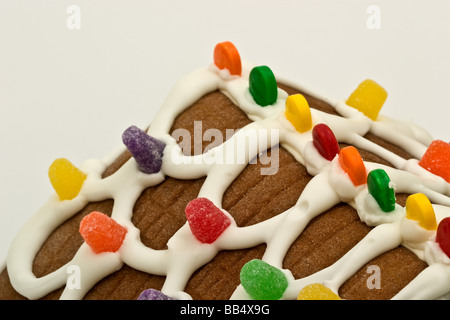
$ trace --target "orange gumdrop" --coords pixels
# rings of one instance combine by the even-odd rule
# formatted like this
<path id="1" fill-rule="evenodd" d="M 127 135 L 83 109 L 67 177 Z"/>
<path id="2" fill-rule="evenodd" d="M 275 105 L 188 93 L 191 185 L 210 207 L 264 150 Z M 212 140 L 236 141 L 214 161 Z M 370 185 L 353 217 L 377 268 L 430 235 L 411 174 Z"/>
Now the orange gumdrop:
<path id="1" fill-rule="evenodd" d="M 427 150 L 420 161 L 419 160 L 419 165 L 432 173 L 441 177 L 445 180 L 450 183 L 450 144 L 444 141 L 440 140 L 434 140 L 429 146 Z"/>
<path id="2" fill-rule="evenodd" d="M 359 152 L 356 148 L 352 146 L 347 146 L 349 147 L 342 148 L 339 153 L 339 160 L 340 164 L 343 169 L 349 176 L 354 185 L 358 186 L 366 183 L 367 179 L 366 169 L 363 161 Z"/>
<path id="3" fill-rule="evenodd" d="M 96 254 L 107 252 L 115 252 L 119 250 L 127 233 L 127 229 L 105 214 L 97 211 L 94 211 L 83 218 L 80 224 L 79 231 L 85 241 Z"/>
<path id="4" fill-rule="evenodd" d="M 240 55 L 233 43 L 228 41 L 217 44 L 214 50 L 214 62 L 216 66 L 220 69 L 228 69 L 231 75 L 236 75 L 240 76 L 242 72 L 242 68 Z"/>

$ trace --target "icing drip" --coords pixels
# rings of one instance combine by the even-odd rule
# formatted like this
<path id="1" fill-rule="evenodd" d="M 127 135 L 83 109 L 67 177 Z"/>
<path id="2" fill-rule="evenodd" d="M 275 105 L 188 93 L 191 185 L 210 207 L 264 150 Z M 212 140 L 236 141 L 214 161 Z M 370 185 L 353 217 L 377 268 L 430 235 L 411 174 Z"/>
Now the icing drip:
<path id="1" fill-rule="evenodd" d="M 388 214 L 381 211 L 368 192 L 366 185 L 354 186 L 335 158 L 331 161 L 325 160 L 313 146 L 311 131 L 299 134 L 284 114 L 287 93 L 279 88 L 277 102 L 263 108 L 256 104 L 248 90 L 248 77 L 252 66 L 244 65 L 241 76 L 234 76 L 212 65 L 187 75 L 174 87 L 148 130 L 148 134 L 162 141 L 166 145 L 161 170 L 153 174 L 145 174 L 139 171 L 135 159 L 131 159 L 112 175 L 102 180 L 101 174 L 118 153 L 101 160 L 89 160 L 80 167 L 88 176 L 78 196 L 69 201 L 59 201 L 55 195 L 35 214 L 21 230 L 13 242 L 7 258 L 7 266 L 12 284 L 19 293 L 30 299 L 37 299 L 65 285 L 69 278 L 68 268 L 77 265 L 82 275 L 81 289 L 73 290 L 67 284 L 60 299 L 80 299 L 102 278 L 120 269 L 123 264 L 148 273 L 167 276 L 162 290 L 166 295 L 181 299 L 191 298 L 183 289 L 193 272 L 211 260 L 221 250 L 244 249 L 264 243 L 268 246 L 262 259 L 281 270 L 283 259 L 289 247 L 313 218 L 342 201 L 346 202 L 356 209 L 362 221 L 374 227 L 364 239 L 334 264 L 310 276 L 295 280 L 289 270 L 282 270 L 288 278 L 288 287 L 282 299 L 295 299 L 299 291 L 308 284 L 316 282 L 323 283 L 336 292 L 345 281 L 366 263 L 380 254 L 401 245 L 409 248 L 430 265 L 420 275 L 396 295 L 395 299 L 424 298 L 437 298 L 450 291 L 450 260 L 432 240 L 434 235 L 423 230 L 405 217 L 405 209 L 398 205 Z M 438 221 L 450 215 L 450 184 L 420 167 L 415 159 L 406 160 L 364 138 L 365 133 L 371 132 L 392 143 L 400 146 L 420 160 L 432 138 L 425 131 L 411 124 L 381 116 L 374 122 L 342 101 L 334 101 L 279 78 L 281 82 L 308 93 L 330 104 L 342 116 L 336 116 L 312 109 L 312 124 L 325 123 L 332 129 L 338 141 L 370 151 L 393 164 L 393 168 L 374 163 L 364 163 L 368 171 L 378 168 L 385 169 L 394 184 L 396 193 L 423 193 L 433 202 Z M 231 224 L 213 244 L 202 244 L 193 236 L 187 223 L 172 236 L 165 250 L 155 250 L 142 244 L 139 231 L 131 222 L 134 204 L 144 189 L 161 183 L 167 176 L 182 179 L 206 178 L 198 196 L 208 198 L 230 218 Z M 224 192 L 251 160 L 268 149 L 279 144 L 286 148 L 314 176 L 294 206 L 281 214 L 258 224 L 239 228 L 231 217 L 221 206 Z M 96 254 L 84 243 L 71 261 L 47 276 L 37 278 L 32 271 L 34 257 L 53 230 L 89 203 L 113 198 L 114 205 L 111 217 L 128 230 L 122 246 L 117 252 Z M 246 113 L 253 122 L 241 129 L 228 140 L 200 155 L 186 156 L 169 132 L 175 118 L 204 95 L 218 89 Z M 243 299 L 250 298 L 239 285 L 232 297 Z"/>

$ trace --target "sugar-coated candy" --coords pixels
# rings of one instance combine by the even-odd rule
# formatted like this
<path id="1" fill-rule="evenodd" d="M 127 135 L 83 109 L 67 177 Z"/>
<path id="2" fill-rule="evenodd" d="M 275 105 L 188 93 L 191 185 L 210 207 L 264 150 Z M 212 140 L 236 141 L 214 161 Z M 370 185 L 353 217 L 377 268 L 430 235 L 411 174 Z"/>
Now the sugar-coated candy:
<path id="1" fill-rule="evenodd" d="M 278 97 L 278 89 L 275 77 L 272 71 L 269 67 L 265 66 L 259 66 L 253 68 L 250 73 L 249 78 L 249 90 L 253 98 L 257 104 L 264 107 L 272 104 L 276 102 Z"/>
<path id="2" fill-rule="evenodd" d="M 419 162 L 419 165 L 432 173 L 441 177 L 445 180 L 450 183 L 450 143 L 440 140 L 434 140 L 429 146 Z"/>
<path id="3" fill-rule="evenodd" d="M 339 145 L 335 136 L 332 130 L 325 124 L 321 123 L 314 126 L 312 133 L 313 143 L 316 148 L 321 155 L 326 159 L 330 161 L 333 160 L 335 156 L 339 154 Z"/>
<path id="4" fill-rule="evenodd" d="M 432 205 L 427 196 L 422 193 L 416 193 L 408 196 L 405 207 L 406 213 L 406 218 L 418 221 L 420 226 L 427 230 L 435 230 L 437 227 L 436 216 Z"/>
<path id="5" fill-rule="evenodd" d="M 64 158 L 59 158 L 54 161 L 50 166 L 48 171 L 48 175 L 51 183 L 60 200 L 70 200 L 76 197 L 79 193 L 84 182 L 87 177 L 87 175 L 77 168 L 68 160 Z"/>
<path id="6" fill-rule="evenodd" d="M 237 49 L 232 42 L 226 41 L 217 44 L 214 50 L 214 62 L 216 66 L 220 69 L 228 69 L 231 75 L 236 75 L 240 76 L 242 72 L 242 68 L 240 55 Z"/>
<path id="7" fill-rule="evenodd" d="M 85 241 L 95 253 L 110 252 L 115 252 L 119 250 L 127 233 L 127 229 L 105 214 L 97 211 L 93 211 L 81 220 L 79 231 Z"/>
<path id="8" fill-rule="evenodd" d="M 300 291 L 297 297 L 297 300 L 341 300 L 341 298 L 329 288 L 319 283 L 314 283 L 306 286 L 301 290 Z"/>
<path id="9" fill-rule="evenodd" d="M 342 148 L 339 153 L 339 160 L 340 164 L 343 169 L 348 175 L 355 186 L 358 186 L 366 183 L 366 178 L 367 178 L 365 165 L 361 157 L 359 152 L 356 148 L 352 146 L 347 146 L 349 147 Z"/>
<path id="10" fill-rule="evenodd" d="M 359 84 L 359 85 L 355 90 L 350 96 L 346 102 L 350 106 L 360 111 L 372 120 L 377 120 L 378 115 L 384 103 L 387 98 L 387 94 L 386 90 L 374 81 L 369 79 L 367 79 Z"/>
<path id="11" fill-rule="evenodd" d="M 159 291 L 155 289 L 146 289 L 140 294 L 137 300 L 175 300 L 175 299 L 171 297 L 166 295 L 160 291 Z"/>
<path id="12" fill-rule="evenodd" d="M 450 259 L 450 217 L 445 217 L 447 218 L 442 219 L 439 224 L 437 228 L 436 237 L 436 241 L 444 252 Z"/>
<path id="13" fill-rule="evenodd" d="M 292 124 L 298 132 L 302 133 L 308 131 L 312 128 L 312 120 L 311 111 L 308 103 L 305 97 L 301 94 L 295 94 L 289 96 L 286 100 L 286 104 L 285 113 L 286 117 Z"/>
<path id="14" fill-rule="evenodd" d="M 147 174 L 157 173 L 161 169 L 163 153 L 165 145 L 162 141 L 150 136 L 143 130 L 135 126 L 131 126 L 125 130 L 122 136 L 123 143 L 124 143 L 133 156 L 137 163 L 139 170 Z"/>
<path id="15" fill-rule="evenodd" d="M 277 300 L 281 298 L 288 285 L 287 279 L 284 273 L 277 268 L 259 259 L 255 259 L 246 263 L 241 270 L 240 277 L 242 286 L 252 299 L 259 300 Z"/>
<path id="16" fill-rule="evenodd" d="M 201 242 L 211 244 L 220 236 L 231 223 L 230 218 L 219 208 L 211 201 L 209 199 L 200 197 L 189 202 L 185 209 L 186 217 L 193 235 Z"/>
<path id="17" fill-rule="evenodd" d="M 370 194 L 374 197 L 381 209 L 385 212 L 389 212 L 395 210 L 395 192 L 391 185 L 391 181 L 388 175 L 385 170 L 381 169 L 376 169 L 369 172 L 367 179 L 368 190 Z"/>

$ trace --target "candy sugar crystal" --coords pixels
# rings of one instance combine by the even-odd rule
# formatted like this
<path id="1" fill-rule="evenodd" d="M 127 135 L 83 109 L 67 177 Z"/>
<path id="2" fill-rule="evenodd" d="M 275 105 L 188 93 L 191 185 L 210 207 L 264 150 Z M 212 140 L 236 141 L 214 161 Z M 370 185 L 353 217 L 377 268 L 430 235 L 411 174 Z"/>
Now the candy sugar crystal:
<path id="1" fill-rule="evenodd" d="M 81 171 L 77 168 L 68 160 L 64 158 L 59 158 L 54 161 L 49 168 L 48 174 L 50 181 L 60 200 L 70 200 L 76 197 L 79 193 L 84 182 L 86 178 L 86 174 Z"/>
<path id="2" fill-rule="evenodd" d="M 230 218 L 223 213 L 213 202 L 206 198 L 197 198 L 188 203 L 185 209 L 186 216 L 192 233 L 201 242 L 211 244 L 220 236 L 231 223 Z"/>
<path id="3" fill-rule="evenodd" d="M 155 289 L 146 289 L 148 290 L 144 290 L 140 295 L 137 300 L 175 300 L 175 299 L 166 295 L 160 291 L 159 291 Z"/>
<path id="4" fill-rule="evenodd" d="M 419 165 L 432 173 L 441 177 L 445 180 L 450 183 L 450 144 L 444 141 L 440 140 L 434 140 L 429 146 L 419 163 Z"/>
<path id="5" fill-rule="evenodd" d="M 240 277 L 241 283 L 245 290 L 250 296 L 252 298 L 256 300 L 277 300 L 281 298 L 288 285 L 287 279 L 283 272 L 277 268 L 259 259 L 254 259 L 245 264 L 241 270 Z"/>
<path id="6" fill-rule="evenodd" d="M 162 165 L 162 158 L 165 145 L 162 141 L 150 136 L 144 131 L 135 126 L 131 126 L 125 130 L 122 136 L 123 143 L 124 143 L 133 156 L 137 163 L 140 171 L 150 174 L 159 172 Z"/>
<path id="7" fill-rule="evenodd" d="M 321 284 L 317 283 L 313 283 L 304 287 L 299 293 L 297 299 L 298 300 L 341 300 L 339 296 L 330 289 L 327 287 Z"/>
<path id="8" fill-rule="evenodd" d="M 79 231 L 85 241 L 95 253 L 110 252 L 115 252 L 119 250 L 127 233 L 127 229 L 108 216 L 95 210 L 83 218 L 80 224 Z"/>
<path id="9" fill-rule="evenodd" d="M 350 106 L 360 111 L 369 118 L 374 121 L 377 120 L 380 111 L 388 95 L 385 89 L 378 84 L 374 80 L 367 79 L 360 83 L 358 87 L 355 90 L 350 96 L 346 102 Z"/>

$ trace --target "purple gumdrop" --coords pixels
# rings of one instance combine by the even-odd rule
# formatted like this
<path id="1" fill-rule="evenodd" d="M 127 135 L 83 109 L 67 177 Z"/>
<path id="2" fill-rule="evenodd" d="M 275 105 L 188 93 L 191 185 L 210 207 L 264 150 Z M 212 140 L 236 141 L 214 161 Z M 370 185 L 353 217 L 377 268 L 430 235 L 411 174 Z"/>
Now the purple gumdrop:
<path id="1" fill-rule="evenodd" d="M 144 131 L 135 126 L 131 126 L 125 130 L 122 136 L 123 143 L 124 143 L 135 159 L 140 170 L 145 173 L 151 174 L 160 171 L 162 164 L 162 158 L 165 145 L 162 141 L 150 136 Z"/>
<path id="2" fill-rule="evenodd" d="M 175 300 L 174 298 L 170 297 L 159 291 L 154 289 L 146 289 L 148 290 L 144 290 L 140 295 L 137 300 Z"/>

